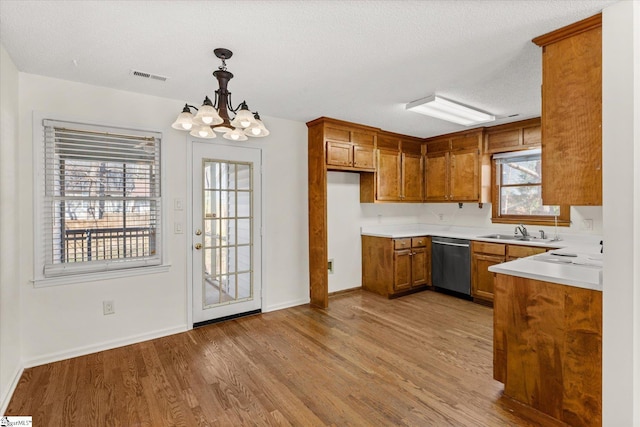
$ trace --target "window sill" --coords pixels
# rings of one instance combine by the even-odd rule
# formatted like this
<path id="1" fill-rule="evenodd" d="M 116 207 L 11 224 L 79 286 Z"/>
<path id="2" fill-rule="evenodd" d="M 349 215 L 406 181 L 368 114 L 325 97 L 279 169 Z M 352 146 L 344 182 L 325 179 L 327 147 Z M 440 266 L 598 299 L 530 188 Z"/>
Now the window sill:
<path id="1" fill-rule="evenodd" d="M 38 278 L 32 280 L 34 288 L 38 288 L 55 286 L 95 281 L 106 280 L 127 277 L 163 273 L 168 272 L 172 264 L 163 264 L 163 265 L 144 267 L 130 268 L 105 272 L 89 273 L 68 275 L 48 278 Z"/>

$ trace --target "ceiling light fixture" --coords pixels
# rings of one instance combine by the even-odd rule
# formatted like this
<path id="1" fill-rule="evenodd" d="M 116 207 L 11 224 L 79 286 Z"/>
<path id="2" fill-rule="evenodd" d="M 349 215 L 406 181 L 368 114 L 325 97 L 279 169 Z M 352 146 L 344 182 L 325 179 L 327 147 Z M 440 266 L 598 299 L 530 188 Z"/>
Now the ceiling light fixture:
<path id="1" fill-rule="evenodd" d="M 216 48 L 213 53 L 222 60 L 222 64 L 213 74 L 218 81 L 219 89 L 215 91 L 215 102 L 212 102 L 206 95 L 202 106 L 199 109 L 192 105 L 186 104 L 173 124 L 172 128 L 185 131 L 190 131 L 190 135 L 211 140 L 217 136 L 213 131 L 223 133 L 224 138 L 235 141 L 241 141 L 248 140 L 247 136 L 256 137 L 268 136 L 270 132 L 266 129 L 257 112 L 251 112 L 245 100 L 235 109 L 231 103 L 231 94 L 227 89 L 228 82 L 233 78 L 233 74 L 226 69 L 226 60 L 233 55 L 232 51 L 222 48 Z M 229 111 L 235 113 L 235 117 L 230 120 Z M 191 108 L 197 111 L 196 116 L 192 114 Z"/>
<path id="2" fill-rule="evenodd" d="M 406 104 L 406 109 L 422 114 L 467 126 L 494 121 L 496 119 L 495 116 L 479 111 L 457 103 L 435 95 L 434 95 Z"/>

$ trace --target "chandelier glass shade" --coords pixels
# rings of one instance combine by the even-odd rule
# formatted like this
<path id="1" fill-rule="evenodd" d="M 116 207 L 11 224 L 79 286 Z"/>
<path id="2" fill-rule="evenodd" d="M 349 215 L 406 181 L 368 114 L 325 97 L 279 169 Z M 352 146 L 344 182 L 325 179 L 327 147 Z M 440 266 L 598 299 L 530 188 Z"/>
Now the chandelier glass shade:
<path id="1" fill-rule="evenodd" d="M 251 137 L 263 137 L 269 135 L 269 133 L 257 112 L 251 112 L 245 100 L 234 109 L 231 102 L 231 94 L 227 89 L 228 82 L 233 78 L 233 74 L 226 69 L 226 60 L 232 56 L 232 52 L 227 49 L 219 48 L 214 50 L 214 54 L 222 60 L 222 65 L 213 74 L 218 81 L 219 89 L 215 91 L 214 103 L 207 95 L 200 108 L 187 104 L 171 126 L 176 130 L 189 131 L 191 136 L 207 139 L 216 138 L 216 132 L 222 133 L 224 138 L 234 141 L 244 141 Z M 229 116 L 229 111 L 235 114 L 233 120 Z M 198 111 L 194 117 L 192 110 Z"/>

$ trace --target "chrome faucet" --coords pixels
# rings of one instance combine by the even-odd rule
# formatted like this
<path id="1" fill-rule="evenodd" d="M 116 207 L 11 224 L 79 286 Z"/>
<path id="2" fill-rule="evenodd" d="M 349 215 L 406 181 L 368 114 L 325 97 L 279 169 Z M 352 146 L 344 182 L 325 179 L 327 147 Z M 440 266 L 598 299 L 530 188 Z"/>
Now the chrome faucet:
<path id="1" fill-rule="evenodd" d="M 545 239 L 547 238 L 545 233 L 544 230 L 540 229 L 542 230 L 539 230 L 540 234 L 540 238 L 544 240 Z"/>
<path id="2" fill-rule="evenodd" d="M 515 227 L 514 235 L 518 236 L 517 235 L 519 230 L 524 240 L 529 239 L 529 235 L 526 227 L 522 224 L 519 225 Z"/>

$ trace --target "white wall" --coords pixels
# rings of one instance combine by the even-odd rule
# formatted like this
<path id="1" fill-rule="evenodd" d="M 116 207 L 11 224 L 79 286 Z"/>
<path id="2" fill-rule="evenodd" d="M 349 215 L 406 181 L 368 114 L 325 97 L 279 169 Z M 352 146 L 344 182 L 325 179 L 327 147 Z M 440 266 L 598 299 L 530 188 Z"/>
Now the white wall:
<path id="1" fill-rule="evenodd" d="M 420 223 L 450 226 L 482 227 L 495 232 L 513 233 L 513 225 L 491 224 L 491 204 L 484 204 L 481 209 L 477 203 L 465 203 L 460 210 L 457 203 L 433 203 L 429 204 L 411 203 L 400 203 L 360 204 L 359 199 L 359 177 L 358 173 L 338 172 L 329 172 L 327 178 L 328 220 L 328 258 L 334 260 L 334 273 L 329 275 L 329 292 L 337 291 L 361 286 L 361 250 L 360 227 L 365 225 L 388 224 Z M 571 227 L 559 227 L 559 234 L 602 234 L 602 206 L 593 207 L 571 207 Z M 533 232 L 543 228 L 548 235 L 554 235 L 554 227 L 546 227 L 532 226 L 528 229 Z M 592 229 L 585 229 L 584 219 L 592 220 Z M 439 220 L 442 214 L 443 221 Z"/>
<path id="2" fill-rule="evenodd" d="M 17 202 L 19 192 L 17 177 L 18 172 L 17 159 L 19 141 L 18 132 L 18 115 L 19 73 L 4 47 L 0 45 L 0 211 L 0 413 L 2 415 L 21 372 L 20 297 L 19 275 L 20 253 L 15 249 L 21 245 L 21 239 L 18 230 L 19 206 Z"/>
<path id="3" fill-rule="evenodd" d="M 603 178 L 604 258 L 603 325 L 604 329 L 603 346 L 603 426 L 640 426 L 640 333 L 640 2 L 619 2 L 603 10 Z"/>
<path id="4" fill-rule="evenodd" d="M 177 197 L 187 201 L 187 134 L 169 128 L 184 101 L 155 97 L 21 73 L 20 78 L 20 107 L 19 198 L 21 243 L 19 253 L 23 265 L 21 269 L 23 338 L 22 355 L 25 365 L 29 366 L 180 331 L 187 329 L 187 297 L 186 268 L 187 234 L 173 234 L 173 221 L 180 221 L 185 225 L 191 212 L 188 206 L 182 211 L 173 211 L 173 200 Z M 77 118 L 85 121 L 157 130 L 163 133 L 163 147 L 165 186 L 162 193 L 165 199 L 169 272 L 163 273 L 41 288 L 31 286 L 33 257 L 32 148 L 32 114 L 34 110 Z M 264 203 L 265 217 L 263 241 L 266 267 L 263 287 L 265 296 L 263 303 L 265 311 L 308 302 L 307 196 L 306 153 L 306 126 L 300 123 L 263 117 L 272 134 L 255 142 L 264 148 Z M 116 315 L 102 316 L 102 300 L 114 300 Z"/>

